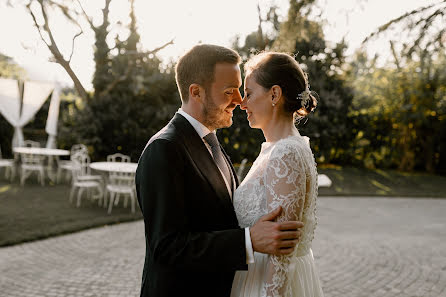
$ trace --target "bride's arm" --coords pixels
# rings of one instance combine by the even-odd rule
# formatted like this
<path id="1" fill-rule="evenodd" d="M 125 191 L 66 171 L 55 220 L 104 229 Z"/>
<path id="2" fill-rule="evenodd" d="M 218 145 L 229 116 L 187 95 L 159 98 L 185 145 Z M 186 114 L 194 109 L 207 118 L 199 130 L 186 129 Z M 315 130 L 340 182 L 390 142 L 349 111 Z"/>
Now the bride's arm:
<path id="1" fill-rule="evenodd" d="M 266 186 L 268 209 L 269 211 L 281 205 L 283 209 L 282 214 L 278 217 L 277 221 L 301 221 L 304 206 L 306 191 L 306 185 L 307 181 L 304 166 L 299 148 L 285 145 L 278 145 L 272 153 L 267 165 L 265 172 L 264 181 Z M 281 256 L 270 256 L 267 266 L 267 270 L 265 276 L 262 296 L 286 296 L 287 274 L 290 257 L 293 257 L 293 252 L 291 255 Z"/>

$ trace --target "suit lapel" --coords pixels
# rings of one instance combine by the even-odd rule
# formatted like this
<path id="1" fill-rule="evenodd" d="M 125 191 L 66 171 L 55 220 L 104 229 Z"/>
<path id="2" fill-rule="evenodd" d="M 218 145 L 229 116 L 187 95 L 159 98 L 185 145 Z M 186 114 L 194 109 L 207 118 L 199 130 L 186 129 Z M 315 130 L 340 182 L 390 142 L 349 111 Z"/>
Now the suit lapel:
<path id="1" fill-rule="evenodd" d="M 216 164 L 202 140 L 192 126 L 184 117 L 179 114 L 176 114 L 171 122 L 181 133 L 186 149 L 205 179 L 209 182 L 216 192 L 217 197 L 232 208 L 231 200 L 225 183 Z"/>

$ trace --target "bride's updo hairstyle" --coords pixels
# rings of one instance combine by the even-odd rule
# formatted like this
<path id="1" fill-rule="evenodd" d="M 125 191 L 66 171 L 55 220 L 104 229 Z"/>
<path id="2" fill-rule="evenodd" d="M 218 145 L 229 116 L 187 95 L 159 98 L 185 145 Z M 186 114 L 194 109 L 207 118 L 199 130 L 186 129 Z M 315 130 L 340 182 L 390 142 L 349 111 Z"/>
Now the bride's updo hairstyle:
<path id="1" fill-rule="evenodd" d="M 314 110 L 317 105 L 317 94 L 309 90 L 309 85 L 307 75 L 301 68 L 295 59 L 288 54 L 275 52 L 262 52 L 253 57 L 246 62 L 244 67 L 246 76 L 251 73 L 257 83 L 267 90 L 270 90 L 272 86 L 277 85 L 281 87 L 283 99 L 285 100 L 283 105 L 285 113 L 292 113 L 299 118 L 304 117 Z"/>

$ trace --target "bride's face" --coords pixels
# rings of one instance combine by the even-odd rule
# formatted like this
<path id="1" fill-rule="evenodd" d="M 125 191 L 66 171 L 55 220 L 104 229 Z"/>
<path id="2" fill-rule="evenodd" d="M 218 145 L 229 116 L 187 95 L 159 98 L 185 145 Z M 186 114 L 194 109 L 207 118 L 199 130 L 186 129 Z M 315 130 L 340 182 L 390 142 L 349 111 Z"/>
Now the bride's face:
<path id="1" fill-rule="evenodd" d="M 244 97 L 242 102 L 240 106 L 241 109 L 246 111 L 249 124 L 251 128 L 264 128 L 270 120 L 272 116 L 272 95 L 271 90 L 267 90 L 257 83 L 252 75 L 248 74 L 245 79 L 244 88 Z"/>

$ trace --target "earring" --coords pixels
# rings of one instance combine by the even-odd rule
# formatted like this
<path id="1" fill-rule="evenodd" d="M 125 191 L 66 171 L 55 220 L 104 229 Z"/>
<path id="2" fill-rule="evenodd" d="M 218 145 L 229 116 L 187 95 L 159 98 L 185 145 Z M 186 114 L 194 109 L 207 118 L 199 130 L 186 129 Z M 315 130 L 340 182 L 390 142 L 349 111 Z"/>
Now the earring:
<path id="1" fill-rule="evenodd" d="M 275 107 L 275 103 L 272 103 L 272 106 Z"/>

